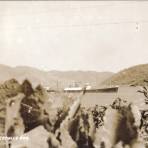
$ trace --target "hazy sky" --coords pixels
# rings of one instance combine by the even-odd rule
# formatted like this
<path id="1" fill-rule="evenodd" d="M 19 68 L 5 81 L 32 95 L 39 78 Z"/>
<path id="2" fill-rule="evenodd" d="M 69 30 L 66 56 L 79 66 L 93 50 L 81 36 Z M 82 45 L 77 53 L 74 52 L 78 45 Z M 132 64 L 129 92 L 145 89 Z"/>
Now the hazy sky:
<path id="1" fill-rule="evenodd" d="M 112 71 L 116 72 L 124 68 L 143 63 L 148 63 L 148 2 L 135 2 L 137 1 L 130 2 L 126 1 L 122 2 L 111 2 L 109 1 L 105 2 L 93 1 L 95 2 L 87 1 L 72 1 L 68 2 L 64 1 L 46 1 L 42 2 L 36 1 L 29 2 L 29 1 L 20 2 L 16 1 L 13 2 L 9 1 L 5 2 L 1 0 L 0 5 L 0 63 L 12 66 L 22 65 L 31 66 L 46 70 L 85 70 L 108 71 Z"/>

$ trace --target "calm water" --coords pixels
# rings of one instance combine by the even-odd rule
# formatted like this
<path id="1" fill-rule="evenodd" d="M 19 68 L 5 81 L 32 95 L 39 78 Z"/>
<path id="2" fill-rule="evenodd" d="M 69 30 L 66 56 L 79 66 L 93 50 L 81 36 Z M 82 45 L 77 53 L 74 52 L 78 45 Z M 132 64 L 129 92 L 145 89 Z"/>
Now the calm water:
<path id="1" fill-rule="evenodd" d="M 137 106 L 143 107 L 144 98 L 143 94 L 136 92 L 141 88 L 139 87 L 119 87 L 119 89 L 117 93 L 98 93 L 86 94 L 86 96 L 84 97 L 82 102 L 83 106 L 87 106 L 86 107 L 90 106 L 94 106 L 95 104 L 102 105 L 107 105 L 111 104 L 114 100 L 115 98 L 119 97 L 126 100 L 130 102 L 134 102 L 134 103 L 139 105 Z"/>
<path id="2" fill-rule="evenodd" d="M 126 100 L 130 102 L 134 102 L 136 104 L 141 108 L 143 108 L 144 102 L 144 98 L 143 94 L 136 92 L 141 88 L 139 87 L 119 87 L 119 89 L 117 93 L 87 93 L 83 96 L 82 101 L 82 106 L 87 107 L 95 106 L 96 104 L 101 105 L 107 105 L 112 104 L 113 101 L 118 97 L 119 97 Z M 54 100 L 53 98 L 53 103 L 56 107 L 57 106 L 61 105 L 62 101 L 62 98 L 60 94 L 54 94 L 53 96 Z M 70 94 L 68 95 L 72 95 L 73 98 L 78 98 L 76 97 L 80 95 L 79 93 L 73 93 L 75 94 Z"/>

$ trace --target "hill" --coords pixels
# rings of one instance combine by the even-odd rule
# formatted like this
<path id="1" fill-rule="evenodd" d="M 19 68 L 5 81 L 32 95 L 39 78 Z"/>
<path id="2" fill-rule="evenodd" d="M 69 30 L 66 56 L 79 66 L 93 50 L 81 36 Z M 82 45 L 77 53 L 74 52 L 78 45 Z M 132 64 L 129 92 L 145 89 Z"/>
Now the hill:
<path id="1" fill-rule="evenodd" d="M 60 87 L 64 87 L 72 83 L 73 82 L 81 82 L 82 84 L 85 83 L 89 83 L 93 86 L 99 85 L 102 82 L 106 79 L 113 75 L 113 73 L 109 72 L 104 72 L 86 71 L 44 71 L 34 68 L 25 66 L 21 66 L 15 67 L 13 68 L 8 66 L 2 65 L 0 65 L 0 74 L 1 72 L 0 79 L 0 83 L 2 83 L 5 81 L 13 78 L 17 80 L 21 83 L 24 79 L 28 79 L 33 85 L 34 86 L 41 84 L 44 86 L 48 86 L 53 88 Z"/>
<path id="2" fill-rule="evenodd" d="M 140 85 L 148 85 L 148 64 L 140 64 L 142 65 L 137 65 L 123 70 L 115 74 L 111 77 L 103 82 L 103 84 L 114 85 L 135 85 L 133 86 Z"/>
<path id="3" fill-rule="evenodd" d="M 62 84 L 66 86 L 74 82 L 77 82 L 81 84 L 88 83 L 92 85 L 90 86 L 95 86 L 93 87 L 100 85 L 100 83 L 107 79 L 113 75 L 113 73 L 109 72 L 104 72 L 88 71 L 50 71 L 49 73 L 57 78 L 57 80 L 61 81 Z"/>

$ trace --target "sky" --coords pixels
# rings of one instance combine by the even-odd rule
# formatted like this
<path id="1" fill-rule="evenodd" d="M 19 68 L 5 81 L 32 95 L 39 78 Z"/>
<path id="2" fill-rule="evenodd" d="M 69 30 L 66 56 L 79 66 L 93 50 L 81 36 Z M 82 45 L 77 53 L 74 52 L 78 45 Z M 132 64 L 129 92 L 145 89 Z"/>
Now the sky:
<path id="1" fill-rule="evenodd" d="M 13 1 L 0 1 L 0 64 L 5 64 L 13 67 L 21 65 L 35 67 L 44 70 L 82 70 L 105 71 L 117 72 L 128 67 L 139 64 L 148 63 L 148 2 L 144 1 L 141 2 L 135 1 L 70 1 Z"/>

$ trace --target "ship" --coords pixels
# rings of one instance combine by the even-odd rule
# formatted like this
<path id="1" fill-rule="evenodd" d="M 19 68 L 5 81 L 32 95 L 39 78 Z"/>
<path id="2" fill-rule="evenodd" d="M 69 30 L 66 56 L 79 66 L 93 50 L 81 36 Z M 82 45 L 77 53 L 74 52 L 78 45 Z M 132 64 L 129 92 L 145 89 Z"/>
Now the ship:
<path id="1" fill-rule="evenodd" d="M 115 85 L 117 86 L 106 86 L 97 88 L 93 88 L 90 84 L 89 86 L 89 83 L 87 83 L 82 87 L 81 85 L 75 84 L 71 84 L 70 86 L 63 88 L 65 89 L 60 90 L 60 92 L 71 93 L 76 93 L 80 92 L 85 91 L 85 93 L 117 93 L 118 91 L 119 86 Z M 48 92 L 59 92 L 58 88 L 57 90 L 55 89 L 48 89 L 50 88 L 46 89 Z"/>
<path id="2" fill-rule="evenodd" d="M 85 93 L 117 93 L 118 91 L 119 86 L 110 86 L 106 87 L 95 88 L 89 87 L 68 87 L 64 88 L 64 90 L 62 91 L 69 93 L 67 92 L 71 93 L 75 93 L 85 91 Z"/>

